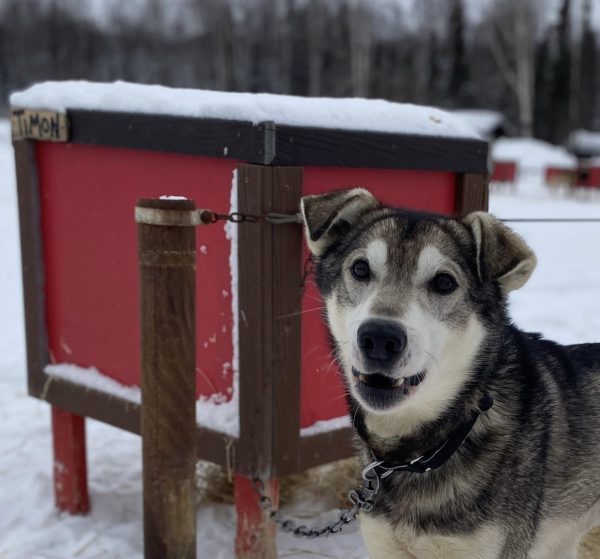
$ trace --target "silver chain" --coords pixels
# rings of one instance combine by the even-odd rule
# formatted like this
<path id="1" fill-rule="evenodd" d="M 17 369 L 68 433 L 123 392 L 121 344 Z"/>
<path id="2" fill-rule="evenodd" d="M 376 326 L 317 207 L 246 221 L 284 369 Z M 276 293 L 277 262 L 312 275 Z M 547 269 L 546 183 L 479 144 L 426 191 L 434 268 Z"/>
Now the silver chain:
<path id="1" fill-rule="evenodd" d="M 362 471 L 362 482 L 360 488 L 350 491 L 347 497 L 353 506 L 349 509 L 341 509 L 338 514 L 337 519 L 320 528 L 310 527 L 303 525 L 297 525 L 294 520 L 282 516 L 279 510 L 274 508 L 271 498 L 266 494 L 263 481 L 257 478 L 253 481 L 260 498 L 260 507 L 268 513 L 270 519 L 274 522 L 284 531 L 298 537 L 315 538 L 340 533 L 344 526 L 351 524 L 356 520 L 358 514 L 361 510 L 368 512 L 373 509 L 374 500 L 378 493 L 380 485 L 380 480 L 375 469 L 382 462 L 373 462 Z"/>

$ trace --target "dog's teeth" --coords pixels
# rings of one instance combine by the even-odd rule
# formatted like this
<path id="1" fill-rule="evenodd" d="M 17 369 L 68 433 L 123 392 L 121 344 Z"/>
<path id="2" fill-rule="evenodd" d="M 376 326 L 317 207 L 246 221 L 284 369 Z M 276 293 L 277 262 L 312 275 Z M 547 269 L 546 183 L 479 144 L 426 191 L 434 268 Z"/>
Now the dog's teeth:
<path id="1" fill-rule="evenodd" d="M 359 380 L 364 383 L 367 381 L 366 376 L 364 374 L 360 374 L 359 376 Z"/>

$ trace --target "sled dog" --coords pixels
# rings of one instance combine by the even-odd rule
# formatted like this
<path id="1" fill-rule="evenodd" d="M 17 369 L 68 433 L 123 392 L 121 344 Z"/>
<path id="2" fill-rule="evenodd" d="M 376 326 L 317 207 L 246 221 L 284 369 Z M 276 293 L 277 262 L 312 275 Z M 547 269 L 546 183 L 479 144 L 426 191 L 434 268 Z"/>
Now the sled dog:
<path id="1" fill-rule="evenodd" d="M 325 318 L 347 391 L 351 418 L 364 466 L 379 479 L 379 490 L 368 513 L 361 513 L 361 529 L 371 559 L 575 559 L 580 538 L 600 521 L 600 344 L 560 345 L 516 328 L 507 313 L 507 293 L 524 285 L 536 267 L 536 257 L 522 238 L 490 214 L 478 211 L 459 219 L 383 206 L 367 191 L 360 188 L 302 198 L 301 206 L 307 242 L 315 262 L 316 281 L 325 305 Z"/>

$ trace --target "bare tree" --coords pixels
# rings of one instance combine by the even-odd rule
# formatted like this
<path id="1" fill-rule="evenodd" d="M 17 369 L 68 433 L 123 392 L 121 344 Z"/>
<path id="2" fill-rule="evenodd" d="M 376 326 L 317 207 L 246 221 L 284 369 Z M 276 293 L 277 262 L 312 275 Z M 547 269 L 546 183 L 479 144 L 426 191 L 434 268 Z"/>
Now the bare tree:
<path id="1" fill-rule="evenodd" d="M 307 6 L 306 12 L 307 52 L 308 76 L 308 94 L 311 96 L 319 96 L 322 92 L 322 82 L 323 62 L 326 25 L 327 19 L 327 9 L 320 0 L 310 0 Z"/>
<path id="2" fill-rule="evenodd" d="M 352 93 L 355 96 L 359 96 L 364 97 L 368 95 L 370 76 L 373 36 L 371 7 L 363 2 L 354 1 L 348 3 L 346 10 L 349 35 L 349 45 L 351 65 Z"/>
<path id="3" fill-rule="evenodd" d="M 538 25 L 538 4 L 536 0 L 503 0 L 505 1 L 493 4 L 486 20 L 493 26 L 489 34 L 491 51 L 498 68 L 507 85 L 516 97 L 520 131 L 523 136 L 531 136 L 533 132 L 533 105 L 535 74 L 535 48 Z"/>

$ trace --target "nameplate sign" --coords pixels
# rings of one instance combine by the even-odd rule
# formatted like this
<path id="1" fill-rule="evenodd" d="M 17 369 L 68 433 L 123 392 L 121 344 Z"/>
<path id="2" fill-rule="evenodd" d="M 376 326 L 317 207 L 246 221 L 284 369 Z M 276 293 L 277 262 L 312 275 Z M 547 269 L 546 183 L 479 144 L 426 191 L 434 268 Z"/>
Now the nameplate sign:
<path id="1" fill-rule="evenodd" d="M 45 141 L 64 142 L 68 141 L 68 122 L 66 114 L 52 111 L 42 110 L 18 109 L 12 109 L 11 115 L 12 139 L 17 140 L 28 139 Z"/>

